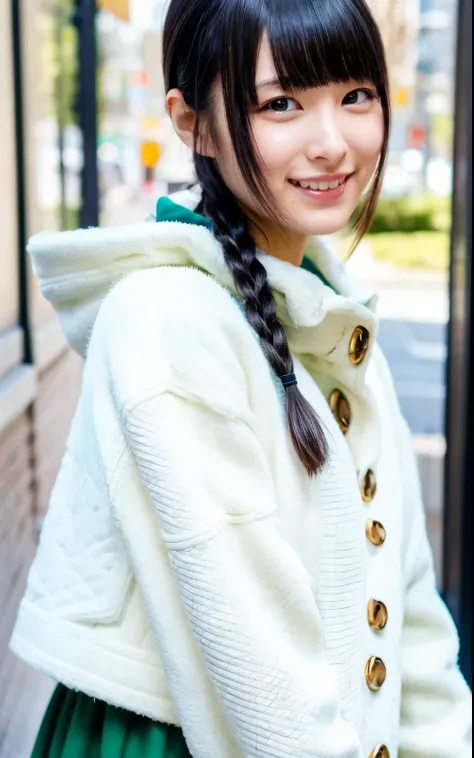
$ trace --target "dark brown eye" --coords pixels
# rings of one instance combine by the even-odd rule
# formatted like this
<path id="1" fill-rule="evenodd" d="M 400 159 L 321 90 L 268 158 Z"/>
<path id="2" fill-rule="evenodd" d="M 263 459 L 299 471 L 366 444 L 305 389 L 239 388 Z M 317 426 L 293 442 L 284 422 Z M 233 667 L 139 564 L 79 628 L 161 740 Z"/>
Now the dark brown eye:
<path id="1" fill-rule="evenodd" d="M 285 112 L 289 110 L 289 106 L 290 102 L 287 98 L 281 98 L 276 100 L 269 104 L 269 108 L 277 112 Z"/>
<path id="2" fill-rule="evenodd" d="M 343 105 L 360 105 L 375 99 L 375 95 L 370 90 L 362 89 L 358 89 L 351 92 L 344 98 Z"/>
<path id="3" fill-rule="evenodd" d="M 296 101 L 290 98 L 277 98 L 269 103 L 264 109 L 271 112 L 278 113 L 282 114 L 292 112 L 299 109 L 300 107 Z"/>

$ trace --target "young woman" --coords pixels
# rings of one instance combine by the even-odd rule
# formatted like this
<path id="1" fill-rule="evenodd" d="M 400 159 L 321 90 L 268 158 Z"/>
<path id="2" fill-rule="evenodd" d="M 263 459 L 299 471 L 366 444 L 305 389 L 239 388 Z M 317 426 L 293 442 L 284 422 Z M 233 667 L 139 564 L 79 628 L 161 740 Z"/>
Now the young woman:
<path id="1" fill-rule="evenodd" d="M 195 153 L 197 188 L 158 203 L 156 222 L 117 230 L 92 230 L 37 237 L 30 246 L 44 295 L 55 305 L 72 346 L 87 356 L 80 402 L 12 642 L 15 653 L 60 682 L 37 741 L 34 758 L 261 758 L 467 758 L 471 753 L 471 695 L 457 666 L 458 636 L 437 591 L 410 437 L 400 414 L 388 369 L 377 347 L 375 299 L 361 297 L 319 236 L 341 230 L 364 198 L 356 226 L 357 242 L 370 226 L 382 182 L 390 125 L 388 82 L 381 38 L 364 0 L 172 0 L 163 40 L 168 110 L 179 136 Z"/>

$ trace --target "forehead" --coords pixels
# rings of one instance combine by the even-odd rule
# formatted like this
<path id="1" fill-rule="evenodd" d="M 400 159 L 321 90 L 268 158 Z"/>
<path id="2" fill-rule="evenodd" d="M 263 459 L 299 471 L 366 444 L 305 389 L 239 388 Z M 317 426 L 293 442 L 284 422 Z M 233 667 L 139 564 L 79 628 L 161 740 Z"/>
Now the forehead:
<path id="1" fill-rule="evenodd" d="M 267 32 L 264 32 L 260 45 L 257 59 L 256 72 L 256 80 L 257 84 L 264 82 L 269 82 L 277 78 L 277 73 L 274 61 L 269 38 Z"/>

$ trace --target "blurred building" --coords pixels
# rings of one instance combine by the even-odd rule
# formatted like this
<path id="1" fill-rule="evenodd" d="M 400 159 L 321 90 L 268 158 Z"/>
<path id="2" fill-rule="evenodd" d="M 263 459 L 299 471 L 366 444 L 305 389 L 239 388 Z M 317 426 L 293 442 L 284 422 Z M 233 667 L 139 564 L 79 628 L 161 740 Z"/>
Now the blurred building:
<path id="1" fill-rule="evenodd" d="M 452 152 L 454 132 L 454 121 L 453 117 L 455 88 L 456 42 L 457 30 L 455 22 L 457 6 L 457 0 L 421 0 L 420 29 L 418 41 L 417 90 L 415 115 L 418 123 L 423 127 L 426 133 L 426 139 L 424 147 L 425 169 L 424 182 L 430 188 L 443 183 L 443 165 L 452 164 L 453 157 Z M 452 173 L 448 173 L 448 190 L 452 190 Z"/>
<path id="2" fill-rule="evenodd" d="M 381 29 L 386 48 L 393 93 L 393 125 L 391 149 L 387 178 L 384 189 L 386 195 L 396 197 L 428 190 L 431 194 L 450 195 L 452 188 L 452 161 L 455 66 L 457 0 L 368 0 Z"/>
<path id="3" fill-rule="evenodd" d="M 75 59 L 70 48 L 74 37 L 65 35 L 67 3 L 42 0 L 23 0 L 19 3 L 0 2 L 0 211 L 0 574 L 2 578 L 0 593 L 0 739 L 2 757 L 18 758 L 26 754 L 29 733 L 24 724 L 25 712 L 31 714 L 33 734 L 52 685 L 9 655 L 7 647 L 28 569 L 36 548 L 39 527 L 61 459 L 65 439 L 78 392 L 81 370 L 79 359 L 71 354 L 50 308 L 40 296 L 24 254 L 25 237 L 46 228 L 57 229 L 75 223 L 74 212 L 79 202 L 77 180 L 80 167 L 80 139 L 72 121 L 72 108 L 65 101 L 74 94 L 64 89 L 63 72 Z M 22 13 L 22 23 L 19 27 L 19 9 Z"/>
<path id="4" fill-rule="evenodd" d="M 420 0 L 368 0 L 369 5 L 375 17 L 383 36 L 392 85 L 396 95 L 400 88 L 412 94 L 416 83 L 415 73 L 417 56 L 418 36 L 420 25 Z"/>
<path id="5" fill-rule="evenodd" d="M 443 83 L 452 92 L 455 76 L 456 50 L 456 40 L 457 30 L 456 25 L 452 20 L 456 18 L 457 8 L 457 0 L 420 0 L 420 32 L 418 40 L 419 53 L 418 58 L 418 71 L 427 77 L 427 83 L 431 81 L 436 87 Z M 433 76 L 438 78 L 433 80 Z"/>
<path id="6" fill-rule="evenodd" d="M 101 181 L 100 214 L 103 225 L 122 224 L 124 220 L 135 221 L 143 220 L 153 213 L 156 200 L 158 196 L 192 181 L 193 175 L 191 156 L 176 135 L 165 112 L 165 96 L 162 69 L 162 28 L 165 3 L 150 1 L 147 5 L 148 11 L 143 13 L 144 8 L 140 4 L 140 12 L 132 12 L 139 7 L 132 3 L 130 23 L 124 23 L 122 18 L 110 13 L 102 13 L 98 19 L 97 30 L 100 53 L 101 74 L 98 83 L 99 113 L 99 162 Z M 150 149 L 156 144 L 159 160 L 155 166 L 149 166 L 143 161 L 144 149 Z"/>

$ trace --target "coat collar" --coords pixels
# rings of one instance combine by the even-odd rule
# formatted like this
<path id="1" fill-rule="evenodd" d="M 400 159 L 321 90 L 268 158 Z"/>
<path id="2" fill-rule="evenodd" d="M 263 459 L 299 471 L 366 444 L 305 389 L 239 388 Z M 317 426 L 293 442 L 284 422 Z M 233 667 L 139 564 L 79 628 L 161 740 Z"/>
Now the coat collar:
<path id="1" fill-rule="evenodd" d="M 277 304 L 277 316 L 284 326 L 292 354 L 304 365 L 328 399 L 333 388 L 341 388 L 350 401 L 355 421 L 347 438 L 359 471 L 371 465 L 377 454 L 380 432 L 374 398 L 365 380 L 375 346 L 378 323 L 375 311 L 376 298 L 363 299 L 325 240 L 315 238 L 310 241 L 307 251 L 311 271 L 299 268 L 261 252 L 257 255 L 267 270 L 269 283 Z M 58 233 L 41 233 L 31 240 L 28 247 L 43 296 L 55 307 L 69 343 L 84 356 L 94 324 L 102 303 L 113 286 L 133 272 L 164 266 L 189 266 L 210 275 L 233 295 L 237 295 L 232 275 L 224 260 L 222 249 L 205 222 L 184 217 L 109 229 L 92 229 Z M 363 362 L 355 366 L 350 359 L 351 339 L 358 327 L 364 327 L 370 335 L 370 346 Z M 194 212 L 200 201 L 199 191 L 190 190 L 173 197 L 174 203 Z"/>
<path id="2" fill-rule="evenodd" d="M 334 255 L 328 243 L 320 238 L 310 238 L 301 269 L 259 251 L 258 256 L 267 270 L 269 281 L 277 303 L 277 311 L 280 321 L 284 324 L 292 351 L 299 355 L 313 355 L 326 364 L 332 364 L 332 370 L 353 387 L 360 392 L 364 383 L 364 368 L 354 366 L 348 361 L 351 338 L 357 327 L 363 327 L 375 338 L 379 324 L 375 314 L 377 297 L 364 297 L 347 274 L 344 266 Z M 161 198 L 157 205 L 156 219 L 159 225 L 177 223 L 195 228 L 196 233 L 206 229 L 210 236 L 208 251 L 213 253 L 206 260 L 205 269 L 236 294 L 233 278 L 223 259 L 222 251 L 211 233 L 211 222 L 196 211 L 201 199 L 201 192 L 197 187 L 169 198 Z"/>
<path id="3" fill-rule="evenodd" d="M 276 300 L 278 317 L 284 325 L 291 351 L 310 373 L 328 400 L 335 389 L 340 389 L 347 395 L 354 419 L 347 438 L 357 471 L 364 472 L 369 468 L 375 468 L 380 447 L 381 425 L 373 392 L 367 383 L 367 374 L 375 347 L 378 324 L 376 314 L 377 296 L 364 297 L 347 274 L 344 266 L 334 255 L 328 243 L 322 238 L 310 238 L 301 269 L 259 251 L 258 257 L 266 268 L 270 285 Z M 156 220 L 161 224 L 178 223 L 199 230 L 203 229 L 212 236 L 206 249 L 212 253 L 204 268 L 235 294 L 234 282 L 227 265 L 222 269 L 223 255 L 212 234 L 210 221 L 196 212 L 202 196 L 198 187 L 171 198 L 161 199 L 158 203 Z M 350 350 L 353 336 L 359 327 L 364 327 L 370 336 L 369 348 L 363 362 L 357 365 L 351 361 Z"/>
<path id="4" fill-rule="evenodd" d="M 165 222 L 177 222 L 206 228 L 212 232 L 212 221 L 196 211 L 179 204 L 174 200 L 166 196 L 158 200 L 156 211 L 156 221 L 160 223 Z M 334 287 L 319 269 L 314 261 L 309 256 L 305 255 L 301 264 L 301 268 L 317 276 L 327 286 L 335 291 Z"/>
<path id="5" fill-rule="evenodd" d="M 135 271 L 164 266 L 192 266 L 209 274 L 233 294 L 237 294 L 233 277 L 224 260 L 222 249 L 210 230 L 207 221 L 194 212 L 200 201 L 200 190 L 195 188 L 173 196 L 173 203 L 192 212 L 192 217 L 183 215 L 175 220 L 169 216 L 158 223 L 145 223 L 117 228 L 80 230 L 60 233 L 43 232 L 32 239 L 28 246 L 43 295 L 57 310 L 70 341 L 79 352 L 84 352 L 101 303 L 112 286 Z M 299 268 L 261 252 L 257 254 L 268 273 L 268 279 L 276 300 L 278 317 L 287 329 L 291 348 L 297 353 L 313 355 L 331 363 L 338 363 L 343 353 L 347 356 L 348 346 L 342 344 L 358 326 L 365 326 L 374 337 L 377 329 L 377 319 L 374 312 L 376 299 L 364 300 L 325 241 L 315 238 L 310 241 L 307 254 L 317 273 Z M 364 373 L 363 368 L 355 373 L 359 377 Z"/>
<path id="6" fill-rule="evenodd" d="M 313 237 L 308 239 L 308 247 L 302 263 L 301 268 L 317 276 L 323 284 L 331 288 L 335 292 L 355 300 L 369 308 L 372 312 L 376 313 L 378 299 L 376 295 L 362 292 L 354 281 L 348 276 L 344 264 L 335 257 L 332 247 L 326 237 Z M 212 227 L 210 220 L 196 211 L 202 200 L 202 193 L 198 184 L 187 189 L 176 193 L 170 197 L 163 197 L 158 200 L 155 219 L 159 222 L 179 222 L 203 227 L 211 231 Z M 265 264 L 272 266 L 271 260 L 278 263 L 277 259 L 272 258 Z M 265 259 L 270 258 L 261 252 Z"/>

